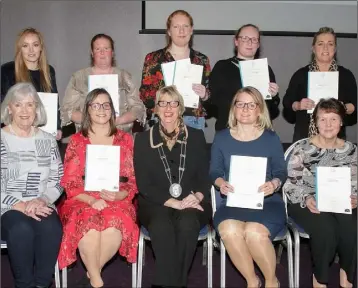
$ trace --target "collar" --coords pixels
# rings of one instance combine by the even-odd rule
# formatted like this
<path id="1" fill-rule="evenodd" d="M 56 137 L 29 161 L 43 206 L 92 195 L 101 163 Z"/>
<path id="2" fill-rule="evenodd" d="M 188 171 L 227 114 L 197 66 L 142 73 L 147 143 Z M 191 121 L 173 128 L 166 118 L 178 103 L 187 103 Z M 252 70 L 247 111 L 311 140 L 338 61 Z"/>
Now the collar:
<path id="1" fill-rule="evenodd" d="M 159 123 L 157 123 L 157 124 L 151 127 L 149 133 L 150 141 L 150 145 L 152 149 L 158 148 L 164 144 L 161 136 L 159 130 Z M 188 131 L 186 126 L 184 123 L 184 126 L 185 138 L 188 139 Z M 176 142 L 181 144 L 183 142 L 182 138 L 178 138 Z"/>

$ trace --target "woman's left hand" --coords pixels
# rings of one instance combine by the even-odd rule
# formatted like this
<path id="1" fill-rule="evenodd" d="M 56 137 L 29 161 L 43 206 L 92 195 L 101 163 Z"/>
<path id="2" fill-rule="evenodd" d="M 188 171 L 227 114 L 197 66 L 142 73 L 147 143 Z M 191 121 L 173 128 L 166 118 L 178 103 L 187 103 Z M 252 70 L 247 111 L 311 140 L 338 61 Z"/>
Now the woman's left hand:
<path id="1" fill-rule="evenodd" d="M 275 187 L 272 181 L 267 181 L 267 182 L 260 186 L 259 189 L 260 192 L 264 192 L 264 195 L 267 196 L 273 194 L 275 190 Z"/>
<path id="2" fill-rule="evenodd" d="M 358 208 L 357 207 L 357 195 L 351 195 L 351 203 L 352 209 Z"/>
<path id="3" fill-rule="evenodd" d="M 271 82 L 270 84 L 269 82 L 269 92 L 272 97 L 273 97 L 277 95 L 279 90 L 279 85 L 278 87 L 277 83 L 275 83 Z"/>
<path id="4" fill-rule="evenodd" d="M 181 205 L 182 209 L 188 208 L 198 205 L 200 202 L 198 198 L 193 194 L 189 194 L 188 196 L 184 198 L 181 202 Z"/>
<path id="5" fill-rule="evenodd" d="M 25 203 L 25 214 L 37 213 L 36 212 L 37 208 L 39 207 L 43 207 L 47 206 L 47 204 L 43 199 L 39 198 L 35 198 Z"/>
<path id="6" fill-rule="evenodd" d="M 62 131 L 61 130 L 57 130 L 56 139 L 57 141 L 61 140 L 62 136 Z"/>
<path id="7" fill-rule="evenodd" d="M 121 200 L 125 199 L 128 195 L 128 192 L 124 190 L 116 192 L 112 192 L 104 189 L 100 191 L 100 196 L 103 200 L 108 201 L 114 201 Z"/>
<path id="8" fill-rule="evenodd" d="M 203 99 L 206 97 L 206 87 L 204 85 L 200 84 L 192 84 L 192 88 L 194 92 L 198 95 L 199 95 L 200 98 Z"/>

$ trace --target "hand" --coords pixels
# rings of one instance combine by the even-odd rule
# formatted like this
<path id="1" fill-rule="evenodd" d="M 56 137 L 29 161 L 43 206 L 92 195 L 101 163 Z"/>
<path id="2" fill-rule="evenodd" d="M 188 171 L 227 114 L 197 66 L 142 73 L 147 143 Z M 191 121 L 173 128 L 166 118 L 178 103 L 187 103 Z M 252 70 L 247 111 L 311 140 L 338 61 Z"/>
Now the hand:
<path id="1" fill-rule="evenodd" d="M 315 102 L 312 100 L 308 98 L 304 98 L 299 102 L 294 102 L 296 103 L 295 108 L 294 110 L 298 111 L 299 110 L 309 110 L 314 108 L 315 106 Z"/>
<path id="2" fill-rule="evenodd" d="M 71 116 L 71 120 L 76 123 L 79 124 L 82 122 L 82 112 L 78 111 L 73 111 Z"/>
<path id="3" fill-rule="evenodd" d="M 225 195 L 227 195 L 230 191 L 230 193 L 234 192 L 234 190 L 233 186 L 232 186 L 228 183 L 230 182 L 224 181 L 223 182 L 220 186 L 220 192 Z"/>
<path id="4" fill-rule="evenodd" d="M 19 202 L 12 206 L 12 209 L 20 212 L 25 213 L 26 203 L 22 201 Z"/>
<path id="5" fill-rule="evenodd" d="M 271 82 L 270 84 L 269 82 L 269 92 L 272 97 L 273 97 L 277 95 L 279 90 L 279 85 L 278 87 L 277 83 L 275 83 Z"/>
<path id="6" fill-rule="evenodd" d="M 100 199 L 96 199 L 93 203 L 92 201 L 91 207 L 99 211 L 103 210 L 104 208 L 108 207 L 108 204 L 104 201 L 106 200 Z"/>
<path id="7" fill-rule="evenodd" d="M 317 214 L 320 214 L 320 212 L 317 208 L 315 198 L 311 196 L 306 199 L 306 204 L 307 208 L 311 211 L 310 212 Z"/>
<path id="8" fill-rule="evenodd" d="M 36 210 L 40 207 L 46 207 L 47 205 L 47 204 L 43 199 L 39 198 L 35 198 L 25 203 L 25 212 L 23 213 L 27 214 L 36 213 Z"/>
<path id="9" fill-rule="evenodd" d="M 200 98 L 203 99 L 206 97 L 206 89 L 204 85 L 200 84 L 192 84 L 192 88 L 194 92 L 198 95 L 199 95 Z"/>
<path id="10" fill-rule="evenodd" d="M 107 201 L 111 201 L 122 200 L 128 196 L 128 192 L 124 190 L 116 192 L 112 192 L 104 189 L 100 191 L 100 197 L 105 200 Z"/>
<path id="11" fill-rule="evenodd" d="M 58 141 L 61 140 L 62 136 L 62 131 L 61 130 L 57 130 L 56 140 Z"/>
<path id="12" fill-rule="evenodd" d="M 357 207 L 357 195 L 351 195 L 351 203 L 352 209 L 358 208 Z"/>
<path id="13" fill-rule="evenodd" d="M 117 116 L 115 120 L 115 124 L 116 126 L 119 125 L 123 124 L 122 117 L 121 116 Z"/>
<path id="14" fill-rule="evenodd" d="M 184 198 L 181 202 L 182 209 L 189 208 L 193 206 L 198 205 L 200 202 L 198 198 L 193 194 L 189 194 L 188 196 Z"/>
<path id="15" fill-rule="evenodd" d="M 30 217 L 34 218 L 36 220 L 41 221 L 41 220 L 38 216 L 46 217 L 52 214 L 53 210 L 52 208 L 45 206 L 43 207 L 39 207 L 32 213 L 30 213 L 26 214 Z"/>
<path id="16" fill-rule="evenodd" d="M 275 190 L 275 187 L 272 181 L 267 181 L 267 182 L 260 186 L 259 189 L 260 192 L 264 192 L 264 196 L 267 196 L 273 194 Z"/>

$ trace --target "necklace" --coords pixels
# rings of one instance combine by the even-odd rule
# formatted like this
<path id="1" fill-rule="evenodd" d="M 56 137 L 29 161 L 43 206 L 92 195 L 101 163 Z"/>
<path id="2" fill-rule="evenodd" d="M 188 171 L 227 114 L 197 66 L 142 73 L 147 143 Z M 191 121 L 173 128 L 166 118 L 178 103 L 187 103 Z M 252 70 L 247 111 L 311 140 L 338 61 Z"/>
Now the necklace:
<path id="1" fill-rule="evenodd" d="M 25 136 L 20 136 L 16 133 L 11 124 L 7 125 L 9 126 L 9 129 L 12 134 L 18 137 L 22 137 L 25 138 L 34 136 L 35 132 L 34 134 L 34 128 L 35 127 L 31 126 L 31 131 L 29 135 L 30 136 L 24 137 Z"/>

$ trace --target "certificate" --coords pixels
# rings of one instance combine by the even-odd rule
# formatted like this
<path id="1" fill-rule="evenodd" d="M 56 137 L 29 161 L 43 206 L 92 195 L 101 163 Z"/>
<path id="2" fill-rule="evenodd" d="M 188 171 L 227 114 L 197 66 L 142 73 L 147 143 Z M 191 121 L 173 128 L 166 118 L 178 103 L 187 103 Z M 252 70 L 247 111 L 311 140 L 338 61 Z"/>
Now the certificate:
<path id="1" fill-rule="evenodd" d="M 120 146 L 102 145 L 94 145 L 88 144 L 86 147 L 85 182 L 85 191 L 100 191 L 103 189 L 110 191 L 115 192 L 119 191 L 120 167 Z"/>
<path id="2" fill-rule="evenodd" d="M 339 71 L 332 71 L 330 72 L 308 72 L 308 90 L 307 94 L 309 99 L 313 100 L 317 104 L 321 98 L 333 98 L 338 99 L 338 87 Z M 307 113 L 313 113 L 314 108 L 310 110 L 307 110 Z"/>
<path id="3" fill-rule="evenodd" d="M 270 80 L 269 75 L 269 71 L 267 58 L 263 58 L 261 59 L 250 60 L 240 61 L 239 63 L 240 73 L 243 87 L 251 86 L 259 90 L 265 100 L 273 99 L 269 92 L 269 86 Z"/>
<path id="4" fill-rule="evenodd" d="M 51 134 L 54 136 L 58 135 L 57 134 L 58 108 L 58 94 L 56 93 L 46 93 L 38 92 L 38 94 L 45 109 L 46 113 L 47 121 L 46 125 L 39 127 L 42 130 Z"/>
<path id="5" fill-rule="evenodd" d="M 316 167 L 316 199 L 317 209 L 321 212 L 328 212 L 348 214 L 352 214 L 351 199 L 350 197 L 352 189 L 351 184 L 351 167 Z"/>
<path id="6" fill-rule="evenodd" d="M 161 64 L 161 68 L 165 84 L 165 86 L 168 86 L 173 85 L 174 81 L 174 76 L 176 68 L 177 63 L 182 63 L 185 65 L 190 65 L 191 63 L 190 58 L 185 58 L 187 59 L 183 59 L 176 61 L 169 62 Z M 181 64 L 180 64 L 178 65 L 183 65 Z"/>
<path id="7" fill-rule="evenodd" d="M 264 193 L 259 191 L 259 187 L 265 183 L 267 166 L 267 158 L 261 157 L 252 157 L 231 155 L 230 165 L 229 182 L 234 188 L 234 192 L 227 194 L 227 206 L 232 207 L 255 209 L 263 209 Z"/>
<path id="8" fill-rule="evenodd" d="M 102 74 L 100 75 L 89 75 L 88 84 L 89 92 L 97 88 L 102 88 L 106 90 L 110 95 L 115 109 L 116 116 L 119 116 L 120 102 L 119 96 L 120 97 L 118 90 L 119 92 L 118 75 L 116 74 Z"/>

